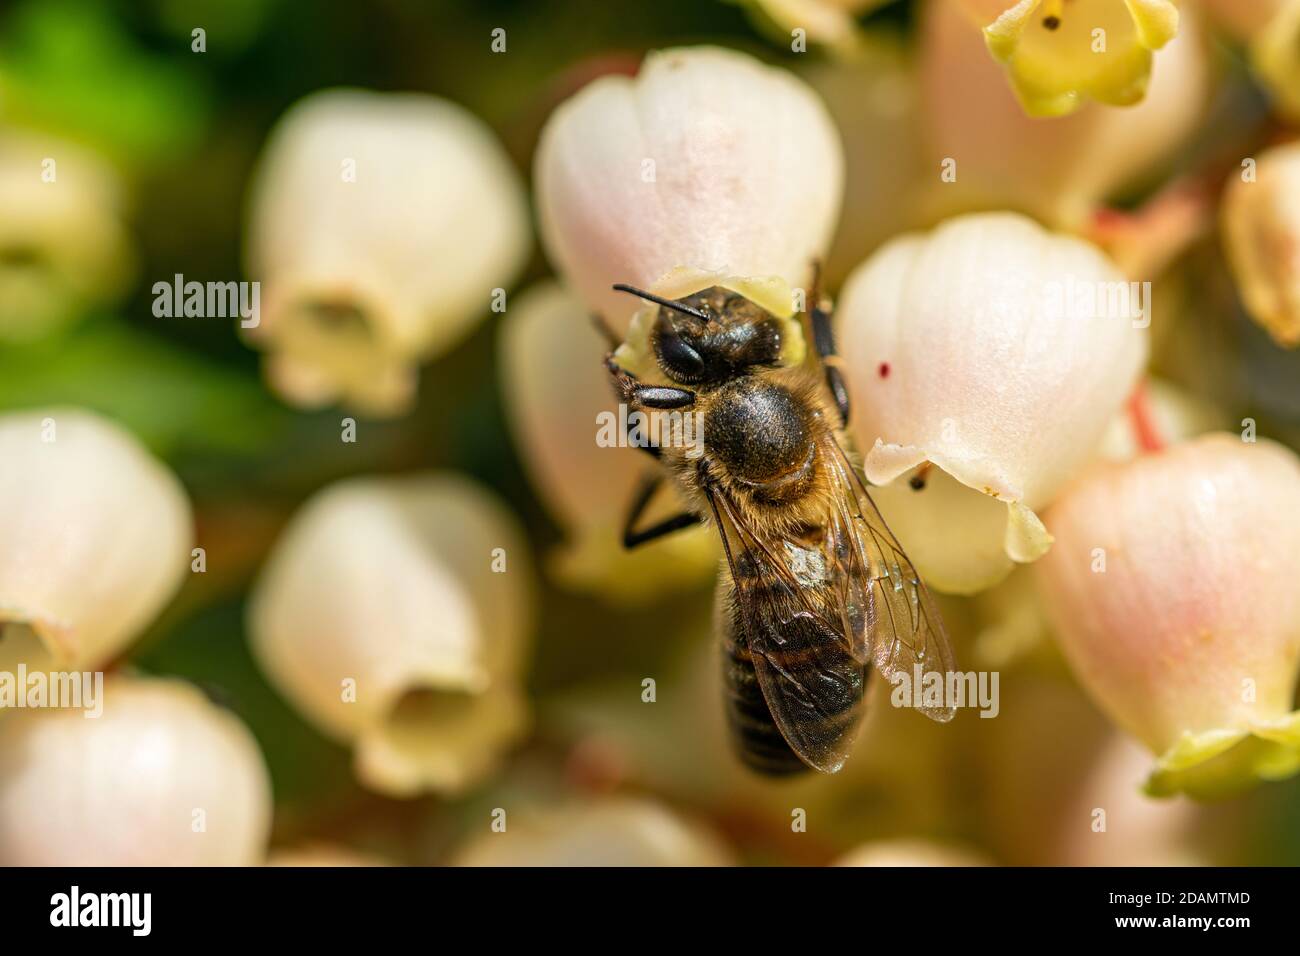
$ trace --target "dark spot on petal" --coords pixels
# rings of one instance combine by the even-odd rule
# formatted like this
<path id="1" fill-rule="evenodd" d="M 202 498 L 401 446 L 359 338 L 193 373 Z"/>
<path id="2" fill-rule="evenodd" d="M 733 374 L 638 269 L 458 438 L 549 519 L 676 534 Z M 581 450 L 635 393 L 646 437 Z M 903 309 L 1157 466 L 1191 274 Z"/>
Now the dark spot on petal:
<path id="1" fill-rule="evenodd" d="M 1048 16 L 1042 21 L 1045 28 L 1050 31 L 1054 31 L 1059 28 L 1061 22 L 1059 17 L 1055 16 Z"/>
<path id="2" fill-rule="evenodd" d="M 879 375 L 882 379 L 888 377 L 891 370 L 889 362 L 881 362 L 878 369 Z"/>
<path id="3" fill-rule="evenodd" d="M 926 478 L 920 474 L 915 474 L 909 480 L 909 485 L 913 490 L 918 491 L 923 490 L 926 484 Z"/>

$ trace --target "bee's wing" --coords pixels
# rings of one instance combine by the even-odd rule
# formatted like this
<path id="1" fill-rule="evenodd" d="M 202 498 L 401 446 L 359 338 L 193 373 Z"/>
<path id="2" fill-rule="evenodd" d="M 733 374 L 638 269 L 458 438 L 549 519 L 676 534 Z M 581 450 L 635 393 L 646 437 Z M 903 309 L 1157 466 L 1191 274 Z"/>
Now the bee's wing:
<path id="1" fill-rule="evenodd" d="M 843 632 L 853 653 L 860 654 L 869 647 L 869 658 L 888 680 L 900 672 L 914 678 L 914 666 L 920 665 L 921 673 L 937 672 L 946 685 L 947 674 L 955 670 L 953 653 L 940 615 L 922 581 L 871 499 L 864 484 L 834 437 L 826 439 L 825 457 L 835 490 L 833 513 L 828 524 L 828 543 L 825 549 L 837 587 Z M 945 723 L 955 715 L 955 707 L 945 704 L 918 708 L 929 718 Z"/>
<path id="2" fill-rule="evenodd" d="M 743 635 L 760 686 L 772 718 L 793 750 L 810 766 L 830 774 L 838 770 L 845 761 L 858 728 L 866 679 L 866 665 L 847 651 L 835 620 L 827 618 L 782 557 L 786 542 L 762 539 L 746 522 L 723 490 L 714 488 L 708 494 L 729 563 Z"/>

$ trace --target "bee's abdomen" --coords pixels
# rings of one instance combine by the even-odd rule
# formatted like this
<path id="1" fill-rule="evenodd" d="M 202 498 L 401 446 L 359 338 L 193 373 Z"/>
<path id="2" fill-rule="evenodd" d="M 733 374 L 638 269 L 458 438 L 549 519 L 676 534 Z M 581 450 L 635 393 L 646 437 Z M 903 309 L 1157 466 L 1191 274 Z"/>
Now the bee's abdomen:
<path id="1" fill-rule="evenodd" d="M 725 703 L 729 725 L 738 756 L 750 769 L 769 775 L 790 775 L 810 769 L 794 752 L 775 723 L 760 686 L 748 650 L 736 640 L 729 626 L 723 629 L 722 641 Z"/>
<path id="2" fill-rule="evenodd" d="M 720 582 L 719 631 L 723 646 L 726 705 L 734 742 L 741 760 L 757 771 L 774 775 L 791 774 L 810 768 L 790 744 L 775 721 L 754 664 L 753 653 L 763 653 L 786 704 L 786 721 L 796 724 L 803 746 L 816 740 L 815 751 L 825 751 L 823 744 L 852 737 L 861 715 L 868 669 L 849 654 L 841 637 L 804 610 L 802 599 L 785 584 L 759 573 L 746 554 L 736 561 L 737 578 Z M 764 636 L 761 652 L 749 647 L 748 633 L 755 628 Z M 745 593 L 745 601 L 738 601 L 738 592 Z M 805 598 L 819 587 L 813 584 Z"/>

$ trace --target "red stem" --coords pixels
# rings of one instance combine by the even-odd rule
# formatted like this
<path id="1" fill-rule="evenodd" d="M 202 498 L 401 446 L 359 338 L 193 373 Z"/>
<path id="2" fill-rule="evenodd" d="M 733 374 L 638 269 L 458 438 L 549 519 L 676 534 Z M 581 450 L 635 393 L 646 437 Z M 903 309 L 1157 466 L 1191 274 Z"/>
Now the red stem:
<path id="1" fill-rule="evenodd" d="M 1145 381 L 1140 381 L 1134 389 L 1127 402 L 1127 412 L 1137 445 L 1145 453 L 1161 452 L 1166 446 L 1156 425 L 1150 404 Z"/>

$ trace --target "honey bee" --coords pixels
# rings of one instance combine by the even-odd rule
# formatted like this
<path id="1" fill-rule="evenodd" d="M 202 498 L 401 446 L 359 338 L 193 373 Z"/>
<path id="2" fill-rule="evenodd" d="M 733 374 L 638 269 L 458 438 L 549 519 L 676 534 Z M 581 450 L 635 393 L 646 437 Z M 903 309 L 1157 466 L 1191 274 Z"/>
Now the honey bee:
<path id="1" fill-rule="evenodd" d="M 812 292 L 805 313 L 820 370 L 780 362 L 787 325 L 746 296 L 718 285 L 680 299 L 668 299 L 622 284 L 613 287 L 659 306 L 649 333 L 649 346 L 664 384 L 640 379 L 618 363 L 612 350 L 604 360 L 617 396 L 632 410 L 688 410 L 701 416 L 704 452 L 691 457 L 669 444 L 642 447 L 662 465 L 636 495 L 624 529 L 624 546 L 631 548 L 700 522 L 716 527 L 727 562 L 719 580 L 716 625 L 722 643 L 728 722 L 740 759 L 759 773 L 785 775 L 812 769 L 832 774 L 842 767 L 860 725 L 868 676 L 873 665 L 888 678 L 900 672 L 953 671 L 953 657 L 942 621 L 921 579 L 873 502 L 846 449 L 850 402 L 835 352 L 829 305 Z M 689 510 L 640 531 L 635 527 L 665 475 L 676 481 Z M 918 708 L 935 721 L 950 721 L 955 709 L 946 705 Z"/>

